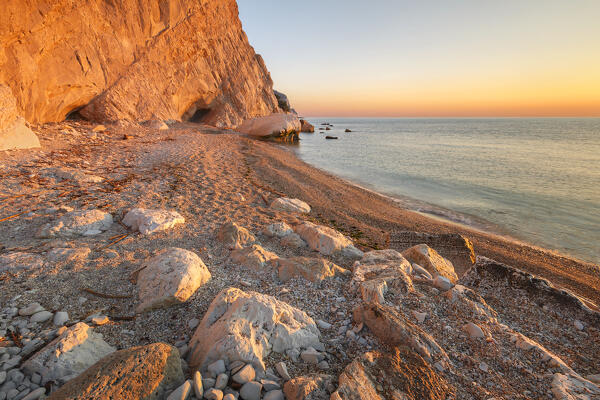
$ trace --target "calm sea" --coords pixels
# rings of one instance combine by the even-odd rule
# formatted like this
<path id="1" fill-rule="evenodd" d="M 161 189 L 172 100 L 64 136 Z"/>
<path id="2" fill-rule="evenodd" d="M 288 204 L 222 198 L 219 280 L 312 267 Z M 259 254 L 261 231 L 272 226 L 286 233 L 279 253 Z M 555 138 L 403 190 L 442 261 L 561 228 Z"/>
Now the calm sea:
<path id="1" fill-rule="evenodd" d="M 583 118 L 577 119 L 555 118 L 528 119 L 523 118 L 475 119 L 371 119 L 307 118 L 318 129 L 314 134 L 302 134 L 300 144 L 296 150 L 301 158 L 311 164 L 366 187 L 394 197 L 411 209 L 508 236 L 596 263 L 600 263 L 600 118 Z M 332 131 L 318 131 L 324 121 L 333 124 Z M 339 140 L 326 140 L 325 135 L 337 136 Z M 347 127 L 353 133 L 344 133 Z"/>

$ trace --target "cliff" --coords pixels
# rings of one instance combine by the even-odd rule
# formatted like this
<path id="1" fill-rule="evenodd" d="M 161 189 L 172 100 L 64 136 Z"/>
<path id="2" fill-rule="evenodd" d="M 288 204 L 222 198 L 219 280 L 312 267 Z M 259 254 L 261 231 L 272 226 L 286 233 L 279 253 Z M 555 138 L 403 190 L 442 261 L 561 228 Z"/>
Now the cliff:
<path id="1" fill-rule="evenodd" d="M 255 53 L 242 29 L 235 0 L 153 0 L 145 1 L 123 0 L 118 2 L 99 0 L 9 0 L 3 3 L 3 11 L 0 15 L 0 83 L 9 86 L 16 101 L 19 114 L 31 123 L 58 122 L 77 112 L 89 119 L 99 121 L 167 119 L 191 120 L 221 127 L 237 126 L 246 119 L 279 111 L 272 87 L 272 81 L 261 57 Z"/>

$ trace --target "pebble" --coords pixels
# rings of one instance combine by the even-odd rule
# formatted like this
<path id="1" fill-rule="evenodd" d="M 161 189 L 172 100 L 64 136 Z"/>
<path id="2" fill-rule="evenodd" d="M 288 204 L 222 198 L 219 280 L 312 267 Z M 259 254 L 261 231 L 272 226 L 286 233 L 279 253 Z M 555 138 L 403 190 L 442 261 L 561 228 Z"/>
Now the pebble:
<path id="1" fill-rule="evenodd" d="M 446 291 L 451 289 L 454 286 L 450 280 L 442 276 L 439 275 L 434 278 L 433 282 L 433 286 L 438 289 L 442 291 Z"/>
<path id="2" fill-rule="evenodd" d="M 275 366 L 276 370 L 281 377 L 282 378 L 287 381 L 288 380 L 292 379 L 291 378 L 288 372 L 286 364 L 283 362 L 278 362 Z"/>
<path id="3" fill-rule="evenodd" d="M 425 320 L 427 316 L 427 314 L 425 313 L 419 312 L 412 310 L 413 316 L 414 316 L 418 323 L 423 323 Z"/>
<path id="4" fill-rule="evenodd" d="M 485 372 L 488 372 L 489 368 L 487 364 L 488 363 L 482 362 L 479 365 L 479 369 Z"/>
<path id="5" fill-rule="evenodd" d="M 12 389 L 7 392 L 7 397 L 6 395 L 7 400 L 12 400 L 16 398 L 18 396 L 19 392 L 17 389 Z"/>
<path id="6" fill-rule="evenodd" d="M 29 393 L 28 395 L 21 399 L 22 400 L 37 400 L 44 395 L 45 395 L 46 389 L 42 387 L 40 388 L 38 388 Z"/>
<path id="7" fill-rule="evenodd" d="M 331 324 L 326 322 L 322 320 L 317 320 L 316 322 L 319 328 L 327 330 L 331 328 L 332 326 Z"/>
<path id="8" fill-rule="evenodd" d="M 6 379 L 7 374 L 6 371 L 0 371 L 0 385 L 4 383 Z"/>
<path id="9" fill-rule="evenodd" d="M 251 381 L 255 378 L 256 374 L 254 368 L 249 363 L 233 376 L 233 381 L 240 384 L 244 384 Z"/>
<path id="10" fill-rule="evenodd" d="M 202 378 L 202 383 L 203 387 L 205 390 L 211 388 L 213 388 L 215 384 L 215 379 L 211 378 Z"/>
<path id="11" fill-rule="evenodd" d="M 91 319 L 91 321 L 94 325 L 101 326 L 106 324 L 110 322 L 110 321 L 108 317 L 104 315 L 99 315 L 101 316 L 96 316 Z"/>
<path id="12" fill-rule="evenodd" d="M 208 390 L 204 393 L 204 398 L 208 400 L 222 400 L 223 398 L 223 393 L 222 391 L 217 389 L 212 388 Z"/>
<path id="13" fill-rule="evenodd" d="M 215 377 L 222 373 L 226 373 L 226 369 L 224 360 L 219 360 L 215 362 L 209 365 L 208 364 L 207 370 L 209 373 L 211 377 Z"/>
<path id="14" fill-rule="evenodd" d="M 262 379 L 261 382 L 265 391 L 269 392 L 270 391 L 280 389 L 281 387 L 276 381 L 267 379 Z"/>
<path id="15" fill-rule="evenodd" d="M 263 400 L 283 400 L 285 399 L 283 391 L 279 390 L 272 390 L 274 391 L 269 391 L 263 398 Z"/>
<path id="16" fill-rule="evenodd" d="M 236 399 L 235 395 L 234 395 L 230 393 L 228 394 L 226 394 L 223 398 L 223 400 L 236 400 Z"/>
<path id="17" fill-rule="evenodd" d="M 217 376 L 215 383 L 215 388 L 221 390 L 223 390 L 227 385 L 229 378 L 229 377 L 226 373 L 222 373 Z"/>
<path id="18" fill-rule="evenodd" d="M 303 361 L 312 364 L 318 364 L 320 361 L 322 356 L 319 352 L 312 348 L 309 348 L 301 353 L 301 357 Z"/>
<path id="19" fill-rule="evenodd" d="M 463 328 L 471 338 L 482 338 L 485 336 L 483 330 L 477 325 L 471 322 L 470 322 L 463 326 Z"/>
<path id="20" fill-rule="evenodd" d="M 63 311 L 60 311 L 55 313 L 53 320 L 53 324 L 56 326 L 63 326 L 69 319 L 68 313 Z"/>
<path id="21" fill-rule="evenodd" d="M 40 323 L 49 320 L 53 315 L 51 312 L 47 311 L 41 311 L 32 315 L 30 319 L 30 322 Z"/>
<path id="22" fill-rule="evenodd" d="M 242 399 L 247 400 L 260 400 L 261 398 L 262 385 L 258 382 L 252 381 L 244 384 L 240 390 L 240 395 Z"/>
<path id="23" fill-rule="evenodd" d="M 186 400 L 188 397 L 191 391 L 192 385 L 192 381 L 188 380 L 185 382 L 168 396 L 166 400 Z"/>
<path id="24" fill-rule="evenodd" d="M 19 310 L 18 313 L 21 316 L 30 316 L 34 314 L 45 310 L 44 309 L 39 303 L 33 303 L 28 306 Z"/>
<path id="25" fill-rule="evenodd" d="M 574 323 L 575 328 L 580 331 L 582 331 L 584 328 L 584 326 L 582 322 L 578 320 L 575 320 Z"/>
<path id="26" fill-rule="evenodd" d="M 195 328 L 199 325 L 200 321 L 199 319 L 195 318 L 192 319 L 188 321 L 188 326 L 190 329 L 194 329 Z"/>
<path id="27" fill-rule="evenodd" d="M 204 392 L 202 378 L 201 372 L 197 371 L 194 373 L 193 382 L 193 387 L 195 395 L 198 399 L 202 399 Z"/>
<path id="28" fill-rule="evenodd" d="M 329 369 L 329 365 L 327 361 L 324 360 L 318 363 L 318 368 L 321 370 L 327 370 Z"/>

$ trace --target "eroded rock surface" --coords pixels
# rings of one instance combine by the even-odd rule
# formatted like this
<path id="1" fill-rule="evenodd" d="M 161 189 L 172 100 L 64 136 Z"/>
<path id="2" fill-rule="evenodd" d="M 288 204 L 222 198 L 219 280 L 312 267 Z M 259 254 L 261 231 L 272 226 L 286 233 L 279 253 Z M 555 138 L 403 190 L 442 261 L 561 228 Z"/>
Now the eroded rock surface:
<path id="1" fill-rule="evenodd" d="M 263 357 L 267 356 L 271 351 L 282 353 L 290 349 L 298 349 L 311 347 L 318 348 L 324 347 L 319 340 L 320 333 L 313 319 L 304 312 L 270 296 L 252 292 L 246 292 L 233 288 L 222 290 L 213 301 L 189 343 L 190 352 L 190 366 L 203 367 L 217 360 L 234 361 L 238 360 L 253 364 L 255 368 L 264 371 Z"/>
<path id="2" fill-rule="evenodd" d="M 0 81 L 10 86 L 16 99 L 19 113 L 31 123 L 55 122 L 64 120 L 69 113 L 76 111 L 90 119 L 107 121 L 126 120 L 143 121 L 150 120 L 187 119 L 218 126 L 236 126 L 246 119 L 273 113 L 279 109 L 272 88 L 272 81 L 263 61 L 249 44 L 239 19 L 235 0 L 215 1 L 184 0 L 139 2 L 130 0 L 118 2 L 84 2 L 76 5 L 70 0 L 51 1 L 47 0 L 25 4 L 18 0 L 3 2 L 3 11 L 0 15 Z"/>
<path id="3" fill-rule="evenodd" d="M 184 379 L 179 353 L 177 348 L 161 343 L 135 347 L 115 352 L 103 358 L 76 378 L 68 382 L 49 397 L 53 400 L 90 400 L 113 399 L 131 399 L 150 400 L 161 399 L 182 383 Z"/>

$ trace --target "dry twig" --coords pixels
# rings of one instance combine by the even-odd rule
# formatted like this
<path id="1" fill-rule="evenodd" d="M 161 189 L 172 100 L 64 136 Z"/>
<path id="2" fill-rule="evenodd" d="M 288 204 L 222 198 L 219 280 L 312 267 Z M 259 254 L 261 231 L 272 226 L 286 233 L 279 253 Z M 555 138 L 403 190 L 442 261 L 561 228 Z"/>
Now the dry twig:
<path id="1" fill-rule="evenodd" d="M 13 216 L 6 217 L 2 219 L 0 219 L 0 222 L 2 222 L 16 218 L 26 213 L 26 211 L 20 213 L 12 215 Z"/>

